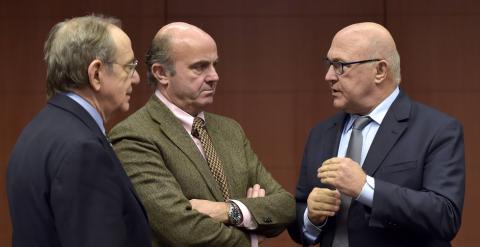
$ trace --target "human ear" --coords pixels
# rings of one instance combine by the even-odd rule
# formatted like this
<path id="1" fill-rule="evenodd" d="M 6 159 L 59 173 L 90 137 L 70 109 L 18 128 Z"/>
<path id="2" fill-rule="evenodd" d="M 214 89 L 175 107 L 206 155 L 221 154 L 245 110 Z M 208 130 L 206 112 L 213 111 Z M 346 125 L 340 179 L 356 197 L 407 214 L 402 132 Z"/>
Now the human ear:
<path id="1" fill-rule="evenodd" d="M 167 71 L 163 65 L 157 63 L 153 63 L 150 68 L 151 72 L 156 79 L 160 84 L 165 86 L 168 85 L 170 76 L 168 71 Z"/>
<path id="2" fill-rule="evenodd" d="M 380 83 L 386 79 L 388 74 L 388 69 L 389 65 L 387 61 L 386 60 L 383 60 L 379 61 L 376 67 L 375 82 L 376 83 Z"/>
<path id="3" fill-rule="evenodd" d="M 95 91 L 99 91 L 101 87 L 100 72 L 101 67 L 103 64 L 100 60 L 96 59 L 90 63 L 88 67 L 88 71 L 89 83 L 93 90 Z"/>

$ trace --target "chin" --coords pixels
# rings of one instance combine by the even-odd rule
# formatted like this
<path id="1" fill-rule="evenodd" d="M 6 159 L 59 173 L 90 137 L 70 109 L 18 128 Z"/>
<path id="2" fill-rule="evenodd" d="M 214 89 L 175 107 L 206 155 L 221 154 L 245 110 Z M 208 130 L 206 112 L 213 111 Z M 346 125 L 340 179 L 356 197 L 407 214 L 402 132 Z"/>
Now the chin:
<path id="1" fill-rule="evenodd" d="M 340 110 L 343 110 L 345 107 L 346 106 L 344 102 L 342 102 L 339 100 L 334 100 L 333 103 L 333 107 Z"/>
<path id="2" fill-rule="evenodd" d="M 202 99 L 199 103 L 202 105 L 207 106 L 213 103 L 214 101 L 213 97 L 209 97 Z"/>
<path id="3" fill-rule="evenodd" d="M 125 105 L 124 103 L 120 109 L 121 112 L 127 112 L 129 109 L 130 108 L 129 103 L 125 103 Z"/>

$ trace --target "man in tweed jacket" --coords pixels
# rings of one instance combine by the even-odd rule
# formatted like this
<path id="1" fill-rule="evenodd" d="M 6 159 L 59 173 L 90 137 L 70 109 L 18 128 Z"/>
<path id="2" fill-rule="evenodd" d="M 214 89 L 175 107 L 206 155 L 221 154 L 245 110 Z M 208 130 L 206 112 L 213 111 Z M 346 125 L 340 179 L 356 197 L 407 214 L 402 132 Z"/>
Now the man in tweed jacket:
<path id="1" fill-rule="evenodd" d="M 231 119 L 210 113 L 204 112 L 205 107 L 211 104 L 219 78 L 215 68 L 218 58 L 216 45 L 211 36 L 194 26 L 184 23 L 172 23 L 165 26 L 157 33 L 147 54 L 148 77 L 150 82 L 156 89 L 155 93 L 144 107 L 116 126 L 111 133 L 112 143 L 147 211 L 152 229 L 154 246 L 256 246 L 260 238 L 278 236 L 295 217 L 295 205 L 293 197 L 278 184 L 260 162 L 252 149 L 246 136 L 239 124 Z M 191 134 L 193 121 L 196 116 L 202 119 L 223 167 L 231 200 L 225 200 L 221 190 L 209 168 L 201 142 Z"/>

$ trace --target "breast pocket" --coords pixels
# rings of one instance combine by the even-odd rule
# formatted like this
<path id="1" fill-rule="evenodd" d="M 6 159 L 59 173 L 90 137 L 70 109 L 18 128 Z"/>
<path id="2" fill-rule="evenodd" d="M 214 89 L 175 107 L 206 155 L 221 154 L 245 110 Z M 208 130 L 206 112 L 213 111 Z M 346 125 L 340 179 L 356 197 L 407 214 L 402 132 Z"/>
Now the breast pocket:
<path id="1" fill-rule="evenodd" d="M 387 164 L 383 166 L 382 165 L 381 172 L 384 173 L 392 173 L 403 172 L 417 168 L 417 161 L 415 160 L 413 161 L 407 161 L 391 164 Z"/>

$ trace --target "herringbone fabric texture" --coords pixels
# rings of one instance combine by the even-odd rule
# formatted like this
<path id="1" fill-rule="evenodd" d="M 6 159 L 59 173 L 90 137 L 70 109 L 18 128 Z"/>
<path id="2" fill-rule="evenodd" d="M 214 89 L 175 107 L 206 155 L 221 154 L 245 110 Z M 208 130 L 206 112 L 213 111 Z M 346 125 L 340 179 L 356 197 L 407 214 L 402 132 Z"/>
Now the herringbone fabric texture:
<path id="1" fill-rule="evenodd" d="M 222 192 L 223 196 L 226 201 L 230 199 L 228 188 L 227 181 L 225 174 L 223 170 L 223 166 L 215 150 L 212 142 L 206 130 L 204 120 L 198 117 L 195 117 L 193 122 L 192 131 L 192 135 L 199 139 L 202 144 L 204 151 L 205 157 L 209 166 L 210 170 L 212 173 Z"/>

